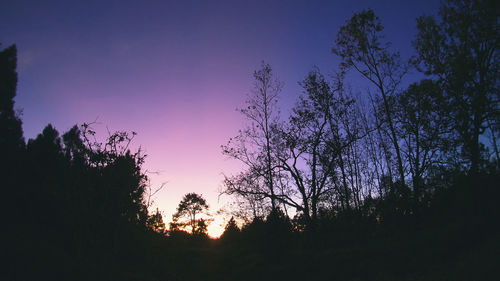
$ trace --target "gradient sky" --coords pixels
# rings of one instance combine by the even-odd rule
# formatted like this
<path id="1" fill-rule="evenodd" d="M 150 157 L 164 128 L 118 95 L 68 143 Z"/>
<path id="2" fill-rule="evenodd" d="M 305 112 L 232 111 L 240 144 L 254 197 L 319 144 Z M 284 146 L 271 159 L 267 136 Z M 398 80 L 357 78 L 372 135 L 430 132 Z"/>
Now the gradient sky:
<path id="1" fill-rule="evenodd" d="M 143 148 L 148 155 L 145 170 L 161 172 L 150 176 L 153 187 L 167 181 L 166 187 L 157 195 L 155 206 L 163 212 L 165 220 L 169 221 L 183 195 L 189 192 L 201 193 L 208 201 L 214 214 L 229 198 L 218 200 L 218 191 L 221 187 L 222 173 L 230 174 L 239 171 L 239 164 L 222 156 L 220 147 L 243 126 L 244 121 L 235 109 L 242 106 L 252 84 L 252 72 L 259 67 L 262 60 L 268 61 L 285 85 L 282 94 L 282 111 L 286 113 L 300 92 L 297 82 L 302 79 L 314 65 L 326 73 L 334 72 L 339 60 L 330 52 L 337 30 L 352 14 L 365 8 L 372 8 L 381 19 L 385 29 L 386 38 L 407 58 L 412 52 L 411 41 L 416 33 L 416 16 L 437 13 L 440 1 L 320 1 L 313 0 L 291 1 L 282 0 L 244 1 L 104 1 L 40 1 L 2 1 L 0 12 L 0 41 L 2 48 L 15 43 L 18 48 L 18 65 L 19 79 L 16 108 L 23 110 L 23 130 L 26 138 L 33 138 L 50 122 L 62 133 L 77 123 L 98 121 L 96 128 L 104 134 L 106 129 L 136 131 L 135 145 Z M 217 219 L 210 228 L 210 235 L 219 235 L 223 219 Z"/>

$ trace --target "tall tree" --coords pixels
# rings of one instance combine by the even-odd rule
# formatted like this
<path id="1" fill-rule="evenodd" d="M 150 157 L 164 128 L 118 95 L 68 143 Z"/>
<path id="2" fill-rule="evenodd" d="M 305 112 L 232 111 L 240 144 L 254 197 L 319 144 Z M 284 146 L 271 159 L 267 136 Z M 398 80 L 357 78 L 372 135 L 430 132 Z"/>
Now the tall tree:
<path id="1" fill-rule="evenodd" d="M 497 124 L 500 117 L 500 91 L 499 87 L 500 67 L 500 26 L 498 1 L 490 0 L 450 0 L 443 1 L 439 13 L 439 20 L 432 16 L 423 16 L 417 19 L 419 31 L 414 45 L 418 53 L 417 62 L 425 73 L 436 78 L 443 89 L 447 100 L 449 112 L 454 121 L 454 128 L 459 136 L 463 151 L 470 165 L 470 174 L 476 174 L 480 168 L 481 156 L 481 145 L 480 136 L 485 132 L 489 121 Z"/>
<path id="2" fill-rule="evenodd" d="M 270 145 L 269 150 L 263 150 L 269 153 L 270 168 L 273 172 L 274 192 L 261 182 L 265 174 L 261 172 L 266 170 L 261 163 L 252 159 L 267 159 L 263 157 L 253 157 L 252 151 L 249 151 L 246 145 L 248 138 L 238 139 L 242 145 L 236 147 L 227 145 L 223 152 L 241 160 L 246 164 L 251 163 L 245 171 L 224 181 L 225 188 L 224 192 L 228 194 L 237 194 L 253 200 L 261 200 L 265 198 L 274 198 L 276 207 L 278 203 L 283 205 L 285 210 L 289 207 L 293 208 L 302 214 L 307 224 L 316 221 L 318 214 L 319 208 L 325 197 L 337 187 L 336 180 L 336 170 L 340 156 L 344 151 L 358 136 L 349 129 L 344 122 L 352 100 L 341 95 L 341 79 L 330 84 L 316 68 L 300 83 L 304 90 L 287 123 L 281 125 L 277 123 L 271 128 L 269 141 Z M 340 192 L 345 195 L 342 200 L 344 206 L 349 204 L 347 181 Z M 251 138 L 254 144 L 258 142 Z"/>
<path id="3" fill-rule="evenodd" d="M 300 200 L 295 200 L 290 196 L 283 196 L 279 198 L 288 205 L 294 207 L 303 214 L 307 223 L 314 223 L 317 218 L 320 205 L 328 193 L 332 192 L 336 185 L 336 169 L 344 149 L 349 145 L 348 134 L 342 127 L 342 120 L 351 101 L 342 97 L 339 83 L 330 84 L 317 69 L 310 72 L 306 78 L 300 83 L 304 90 L 304 94 L 300 98 L 291 115 L 288 123 L 281 133 L 279 149 L 276 150 L 276 156 L 279 161 L 279 168 L 287 173 L 293 185 L 295 197 Z"/>
<path id="4" fill-rule="evenodd" d="M 388 133 L 396 154 L 398 172 L 401 183 L 404 184 L 405 180 L 405 174 L 402 155 L 395 125 L 393 118 L 394 113 L 392 108 L 393 100 L 393 96 L 397 94 L 398 89 L 403 77 L 407 71 L 407 66 L 400 61 L 400 56 L 398 52 L 391 52 L 389 43 L 382 42 L 383 37 L 382 33 L 383 27 L 379 19 L 372 10 L 365 10 L 354 14 L 339 31 L 332 52 L 341 58 L 341 62 L 340 67 L 342 71 L 346 71 L 350 69 L 354 69 L 375 86 L 377 93 L 377 97 L 380 101 L 384 118 L 383 120 L 388 126 Z"/>
<path id="5" fill-rule="evenodd" d="M 414 197 L 418 202 L 423 194 L 423 181 L 427 172 L 434 166 L 444 162 L 447 156 L 447 152 L 450 146 L 449 138 L 448 119 L 445 115 L 442 109 L 443 101 L 442 91 L 438 84 L 430 80 L 424 80 L 418 83 L 411 84 L 408 89 L 399 96 L 396 105 L 397 109 L 395 118 L 400 122 L 400 133 L 403 140 L 402 150 L 409 168 L 412 179 L 412 185 L 414 193 Z"/>
<path id="6" fill-rule="evenodd" d="M 247 99 L 245 108 L 239 110 L 244 117 L 251 123 L 244 129 L 239 131 L 239 135 L 229 141 L 227 145 L 222 146 L 223 154 L 240 161 L 247 166 L 247 171 L 239 177 L 230 177 L 226 178 L 226 183 L 235 188 L 241 181 L 241 177 L 252 177 L 250 186 L 241 186 L 240 190 L 251 187 L 246 191 L 255 193 L 270 200 L 272 210 L 277 209 L 276 172 L 276 160 L 273 156 L 273 138 L 275 137 L 273 133 L 278 125 L 279 112 L 277 106 L 278 97 L 283 85 L 277 78 L 270 65 L 263 62 L 261 68 L 253 73 L 254 81 L 254 85 L 252 90 Z"/>
<path id="7" fill-rule="evenodd" d="M 24 212 L 23 208 L 26 190 L 23 184 L 25 178 L 23 174 L 24 139 L 20 119 L 16 113 L 14 107 L 17 84 L 17 74 L 16 70 L 17 64 L 17 50 L 15 44 L 3 50 L 0 50 L 0 156 L 0 180 L 1 190 L 7 199 L 4 205 L 6 212 L 19 214 Z M 10 218 L 13 216 L 6 216 Z"/>
<path id="8" fill-rule="evenodd" d="M 0 149 L 7 151 L 10 150 L 18 150 L 24 146 L 23 132 L 21 126 L 21 121 L 16 114 L 14 107 L 18 77 L 16 72 L 17 64 L 17 49 L 15 45 L 12 46 L 0 51 L 0 133 Z"/>

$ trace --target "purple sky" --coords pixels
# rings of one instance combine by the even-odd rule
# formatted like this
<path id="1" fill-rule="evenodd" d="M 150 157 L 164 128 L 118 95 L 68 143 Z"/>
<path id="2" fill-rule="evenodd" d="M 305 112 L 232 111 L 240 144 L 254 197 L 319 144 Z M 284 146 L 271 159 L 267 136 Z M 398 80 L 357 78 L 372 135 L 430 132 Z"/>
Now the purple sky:
<path id="1" fill-rule="evenodd" d="M 186 192 L 197 192 L 208 198 L 213 213 L 222 205 L 217 199 L 223 172 L 229 174 L 238 170 L 238 163 L 224 158 L 219 148 L 245 124 L 235 109 L 242 106 L 252 84 L 252 71 L 259 67 L 262 60 L 269 62 L 285 85 L 282 94 L 282 111 L 292 104 L 300 92 L 297 82 L 315 65 L 326 73 L 334 72 L 339 61 L 330 51 L 338 28 L 355 12 L 367 8 L 373 8 L 385 27 L 386 37 L 405 59 L 412 54 L 411 41 L 416 32 L 416 16 L 437 13 L 439 1 L 299 1 L 274 0 L 252 1 L 63 1 L 42 1 L 6 0 L 0 10 L 0 42 L 3 48 L 13 43 L 17 44 L 19 80 L 16 108 L 23 109 L 23 126 L 26 139 L 35 137 L 50 122 L 61 132 L 68 130 L 73 124 L 98 120 L 97 130 L 126 130 L 138 132 L 135 143 L 145 149 L 148 156 L 145 168 L 151 171 L 160 171 L 160 175 L 151 175 L 152 185 L 157 186 L 163 182 L 168 182 L 164 190 L 157 196 L 155 206 L 164 212 L 167 221 Z M 215 221 L 211 233 L 215 235 L 220 222 Z"/>

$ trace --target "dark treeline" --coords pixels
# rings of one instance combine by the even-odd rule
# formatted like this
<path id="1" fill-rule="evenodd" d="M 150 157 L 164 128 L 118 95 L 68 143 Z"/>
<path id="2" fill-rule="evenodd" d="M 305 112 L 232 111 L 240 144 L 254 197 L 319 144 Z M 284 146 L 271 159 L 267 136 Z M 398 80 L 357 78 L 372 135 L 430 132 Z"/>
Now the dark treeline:
<path id="1" fill-rule="evenodd" d="M 5 208 L 3 213 L 6 220 L 3 229 L 5 250 L 4 254 L 7 258 L 5 280 L 100 280 L 114 280 L 129 279 L 145 261 L 136 257 L 147 257 L 148 241 L 144 230 L 148 217 L 144 196 L 147 179 L 140 168 L 145 158 L 140 151 L 133 153 L 127 148 L 134 135 L 123 132 L 113 133 L 105 143 L 98 143 L 94 137 L 95 133 L 89 125 L 75 126 L 61 136 L 50 124 L 35 139 L 31 139 L 26 143 L 23 138 L 20 119 L 13 110 L 13 99 L 16 93 L 16 46 L 11 46 L 0 52 L 1 90 L 0 116 L 1 128 L 1 182 Z"/>
<path id="2" fill-rule="evenodd" d="M 424 16 L 417 19 L 418 33 L 413 42 L 414 56 L 405 60 L 385 39 L 380 19 L 370 9 L 355 14 L 339 29 L 331 52 L 341 60 L 335 75 L 326 75 L 314 68 L 300 83 L 303 91 L 288 117 L 281 116 L 277 104 L 283 86 L 270 66 L 264 63 L 254 74 L 254 88 L 241 112 L 249 124 L 221 148 L 224 154 L 245 164 L 246 169 L 239 174 L 225 176 L 223 194 L 233 196 L 235 207 L 221 239 L 209 239 L 206 233 L 208 220 L 198 217 L 209 207 L 201 196 L 190 192 L 182 199 L 167 232 L 160 212 L 148 213 L 151 195 L 146 174 L 140 169 L 146 156 L 129 148 L 135 133 L 120 132 L 110 133 L 106 141 L 100 143 L 91 125 L 75 126 L 61 136 L 50 124 L 34 139 L 24 140 L 20 115 L 13 109 L 17 82 L 15 45 L 0 51 L 0 172 L 4 203 L 4 253 L 8 258 L 5 280 L 494 280 L 498 273 L 497 259 L 500 253 L 499 210 L 500 161 L 497 142 L 500 134 L 499 55 L 499 5 L 494 1 L 453 0 L 444 2 L 437 16 Z M 353 93 L 346 77 L 354 77 L 369 87 L 365 93 Z M 421 81 L 410 81 L 408 73 L 420 73 Z"/>

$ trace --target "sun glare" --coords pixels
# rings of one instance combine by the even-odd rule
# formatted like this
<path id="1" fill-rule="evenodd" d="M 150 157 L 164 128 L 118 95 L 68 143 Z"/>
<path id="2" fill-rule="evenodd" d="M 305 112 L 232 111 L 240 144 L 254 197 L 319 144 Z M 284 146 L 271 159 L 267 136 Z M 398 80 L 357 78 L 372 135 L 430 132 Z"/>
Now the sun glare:
<path id="1" fill-rule="evenodd" d="M 208 229 L 207 227 L 208 235 L 212 238 L 219 238 L 222 234 L 224 231 L 225 224 L 224 223 L 224 219 L 221 217 L 215 217 L 213 221 L 209 224 Z"/>

